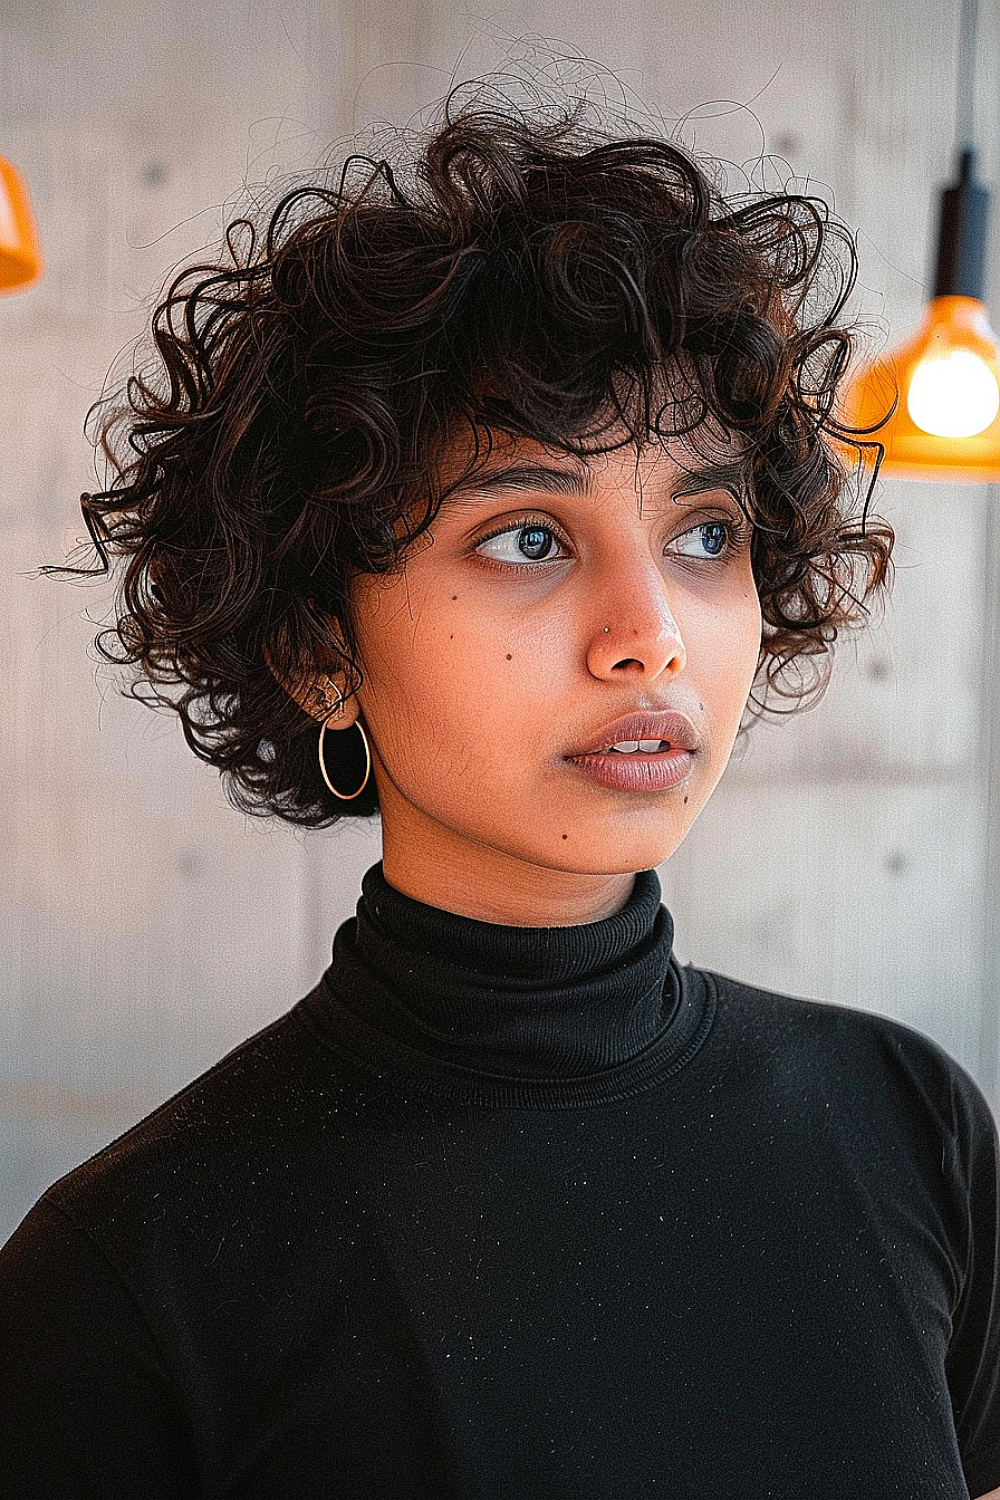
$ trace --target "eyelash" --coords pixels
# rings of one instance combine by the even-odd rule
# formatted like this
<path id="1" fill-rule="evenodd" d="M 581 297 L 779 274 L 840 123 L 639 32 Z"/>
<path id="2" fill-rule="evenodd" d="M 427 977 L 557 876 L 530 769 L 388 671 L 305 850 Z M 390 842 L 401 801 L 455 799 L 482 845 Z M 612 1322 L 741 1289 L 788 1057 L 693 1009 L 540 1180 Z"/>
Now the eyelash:
<path id="1" fill-rule="evenodd" d="M 504 536 L 514 536 L 520 532 L 532 529 L 546 532 L 556 543 L 559 547 L 564 549 L 568 546 L 553 526 L 548 522 L 528 516 L 511 523 L 506 523 L 478 540 L 476 544 L 476 551 L 487 543 Z M 523 567 L 528 568 L 538 567 L 548 562 L 563 560 L 558 555 L 534 561 L 525 557 L 522 562 L 513 563 L 480 554 L 483 561 L 492 566 L 506 570 Z"/>
<path id="2" fill-rule="evenodd" d="M 722 518 L 714 518 L 699 523 L 681 533 L 673 539 L 674 543 L 680 542 L 683 538 L 711 528 L 721 528 L 725 534 L 725 543 L 721 553 L 703 558 L 688 557 L 688 561 L 726 561 L 744 548 L 750 540 L 752 528 L 745 520 L 739 522 Z M 678 552 L 679 557 L 688 555 Z"/>
<path id="3" fill-rule="evenodd" d="M 752 528 L 745 519 L 737 521 L 720 517 L 702 521 L 682 532 L 672 539 L 672 546 L 684 538 L 713 527 L 721 527 L 726 534 L 725 546 L 719 554 L 700 558 L 681 553 L 672 554 L 694 563 L 726 561 L 742 550 L 749 540 Z M 519 532 L 534 529 L 547 533 L 559 547 L 564 549 L 568 546 L 550 522 L 528 516 L 502 526 L 479 539 L 474 550 L 478 552 L 485 544 L 504 536 L 514 536 Z M 565 550 L 563 554 L 535 560 L 525 557 L 523 561 L 511 562 L 479 553 L 481 560 L 487 565 L 506 571 L 513 569 L 537 569 L 548 563 L 564 560 Z"/>

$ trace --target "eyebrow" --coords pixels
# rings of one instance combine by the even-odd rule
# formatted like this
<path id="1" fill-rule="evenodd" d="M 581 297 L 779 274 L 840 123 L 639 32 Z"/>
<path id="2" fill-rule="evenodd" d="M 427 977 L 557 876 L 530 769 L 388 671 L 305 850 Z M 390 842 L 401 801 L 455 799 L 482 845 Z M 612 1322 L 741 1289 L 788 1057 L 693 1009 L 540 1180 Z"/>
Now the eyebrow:
<path id="1" fill-rule="evenodd" d="M 737 459 L 728 463 L 712 464 L 684 471 L 684 478 L 674 490 L 674 498 L 681 498 L 686 495 L 700 493 L 714 489 L 723 489 L 729 492 L 739 501 L 746 501 L 748 486 L 747 479 L 748 475 L 747 464 L 744 459 Z"/>
<path id="2" fill-rule="evenodd" d="M 519 464 L 463 479 L 447 496 L 448 501 L 471 501 L 476 496 L 529 490 L 566 495 L 584 495 L 590 491 L 592 476 L 588 470 L 577 471 L 538 464 Z M 677 485 L 671 493 L 674 499 L 715 489 L 726 489 L 739 501 L 746 496 L 746 466 L 743 460 L 683 470 Z"/>
<path id="3" fill-rule="evenodd" d="M 447 497 L 449 501 L 469 496 L 520 491 L 528 489 L 551 493 L 578 495 L 587 493 L 590 489 L 591 477 L 588 472 L 569 470 L 537 464 L 521 464 L 479 475 L 474 475 L 460 483 Z"/>

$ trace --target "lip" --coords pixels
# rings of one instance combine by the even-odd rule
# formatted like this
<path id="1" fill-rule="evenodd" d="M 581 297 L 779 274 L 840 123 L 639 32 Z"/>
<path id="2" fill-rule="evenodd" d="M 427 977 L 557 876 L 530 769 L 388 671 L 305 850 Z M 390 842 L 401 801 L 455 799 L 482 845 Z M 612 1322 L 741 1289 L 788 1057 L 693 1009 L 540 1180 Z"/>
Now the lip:
<path id="1" fill-rule="evenodd" d="M 602 755 L 616 742 L 658 739 L 669 743 L 670 750 L 658 754 L 663 755 L 679 751 L 694 753 L 700 748 L 701 737 L 692 720 L 680 710 L 658 710 L 638 711 L 615 720 L 600 729 L 588 745 L 570 754 L 567 759 L 576 759 L 582 756 Z M 654 761 L 659 757 L 655 755 L 649 758 Z"/>
<path id="2" fill-rule="evenodd" d="M 701 742 L 701 737 L 693 722 L 687 715 L 675 710 L 635 712 L 614 721 L 598 732 L 588 749 L 575 752 L 565 757 L 566 761 L 599 785 L 614 790 L 637 793 L 666 791 L 679 785 L 689 777 Z M 653 753 L 640 752 L 630 755 L 611 751 L 607 748 L 615 742 L 658 739 L 667 743 L 667 749 Z"/>
<path id="3" fill-rule="evenodd" d="M 678 750 L 652 754 L 638 753 L 634 755 L 610 754 L 596 754 L 567 758 L 567 762 L 594 783 L 611 790 L 633 793 L 654 793 L 667 791 L 680 785 L 690 776 L 694 762 L 693 752 Z"/>

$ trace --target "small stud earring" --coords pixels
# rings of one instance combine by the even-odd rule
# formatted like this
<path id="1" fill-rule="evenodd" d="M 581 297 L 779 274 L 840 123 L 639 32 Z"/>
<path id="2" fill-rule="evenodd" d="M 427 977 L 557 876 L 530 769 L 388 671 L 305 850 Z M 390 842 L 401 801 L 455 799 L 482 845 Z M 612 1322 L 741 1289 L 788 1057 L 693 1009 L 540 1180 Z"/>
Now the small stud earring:
<path id="1" fill-rule="evenodd" d="M 314 704 L 317 712 L 322 715 L 324 719 L 343 716 L 345 709 L 343 694 L 337 684 L 328 677 L 315 690 Z"/>

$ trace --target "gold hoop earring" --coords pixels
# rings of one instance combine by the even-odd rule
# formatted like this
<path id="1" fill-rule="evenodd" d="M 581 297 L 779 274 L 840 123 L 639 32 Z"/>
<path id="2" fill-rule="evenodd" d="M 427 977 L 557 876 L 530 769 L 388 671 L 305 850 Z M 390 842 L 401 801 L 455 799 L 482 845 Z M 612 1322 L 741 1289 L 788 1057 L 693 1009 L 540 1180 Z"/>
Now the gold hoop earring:
<path id="1" fill-rule="evenodd" d="M 320 771 L 326 785 L 332 794 L 340 800 L 353 800 L 360 796 L 368 784 L 371 770 L 371 755 L 369 742 L 361 721 L 356 721 L 355 726 L 361 735 L 365 751 L 366 765 L 363 780 L 355 792 L 348 794 L 340 793 L 332 782 L 326 768 L 324 754 L 324 738 L 331 719 L 342 715 L 344 711 L 342 696 L 340 706 L 337 711 L 322 723 L 318 743 L 318 755 Z"/>

